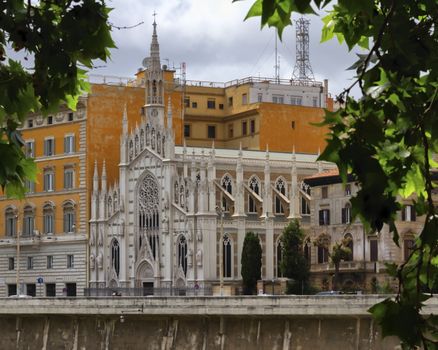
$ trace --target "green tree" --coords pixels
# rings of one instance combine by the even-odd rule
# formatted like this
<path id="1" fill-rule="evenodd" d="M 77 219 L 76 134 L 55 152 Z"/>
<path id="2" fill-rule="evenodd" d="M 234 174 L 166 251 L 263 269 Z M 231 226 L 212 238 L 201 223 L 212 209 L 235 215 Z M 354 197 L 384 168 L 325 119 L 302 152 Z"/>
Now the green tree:
<path id="1" fill-rule="evenodd" d="M 350 248 L 348 246 L 350 239 L 351 238 L 347 238 L 343 240 L 342 239 L 341 243 L 335 243 L 332 248 L 332 250 L 330 254 L 330 258 L 335 268 L 335 272 L 332 289 L 334 290 L 338 290 L 339 286 L 339 273 L 340 263 L 342 260 L 346 260 L 350 257 L 351 253 L 352 253 Z"/>
<path id="2" fill-rule="evenodd" d="M 246 17 L 260 16 L 262 25 L 277 27 L 280 35 L 285 27 L 291 24 L 291 12 L 312 13 L 330 4 L 334 5 L 323 19 L 322 42 L 335 37 L 341 42 L 345 42 L 350 50 L 359 46 L 366 50 L 351 68 L 356 71 L 356 79 L 336 98 L 345 106 L 336 112 L 326 112 L 324 123 L 331 128 L 327 146 L 320 158 L 337 164 L 341 177 L 345 180 L 349 171 L 355 176 L 361 188 L 352 201 L 354 216 L 359 216 L 370 232 L 380 231 L 387 224 L 394 240 L 398 245 L 399 237 L 395 223 L 397 211 L 401 208 L 397 198 L 408 198 L 415 194 L 414 208 L 417 214 L 425 217 L 424 226 L 416 241 L 415 248 L 407 261 L 399 266 L 394 265 L 388 266 L 388 271 L 398 278 L 400 287 L 396 296 L 374 306 L 370 310 L 381 327 L 383 336 L 397 335 L 407 348 L 422 345 L 425 349 L 435 346 L 438 334 L 437 317 L 421 314 L 423 304 L 430 296 L 422 292 L 430 289 L 438 278 L 438 217 L 432 196 L 434 185 L 432 178 L 432 168 L 438 166 L 431 156 L 438 151 L 438 119 L 437 115 L 438 71 L 438 4 L 436 0 L 364 0 L 360 1 L 340 0 L 336 2 L 331 0 L 256 0 Z M 349 96 L 352 86 L 360 86 L 361 98 L 356 100 Z"/>
<path id="3" fill-rule="evenodd" d="M 247 232 L 244 240 L 242 252 L 241 263 L 241 273 L 243 284 L 244 294 L 254 294 L 256 291 L 256 287 L 257 281 L 261 279 L 262 253 L 262 249 L 260 243 L 259 237 L 252 232 Z"/>
<path id="4" fill-rule="evenodd" d="M 37 169 L 32 159 L 26 158 L 23 148 L 23 140 L 18 130 L 28 114 L 32 112 L 46 114 L 55 111 L 61 103 L 65 103 L 69 108 L 74 109 L 80 95 L 89 89 L 85 79 L 85 68 L 91 68 L 93 59 L 106 60 L 109 56 L 108 48 L 115 47 L 110 34 L 111 27 L 108 21 L 109 10 L 103 0 L 59 0 L 55 1 L 43 0 L 37 1 L 5 0 L 0 2 L 0 186 L 10 196 L 24 196 L 24 179 L 35 180 Z M 29 64 L 30 68 L 23 67 L 19 60 L 11 58 L 11 54 L 24 56 L 24 60 Z"/>
<path id="5" fill-rule="evenodd" d="M 309 278 L 309 265 L 304 255 L 303 248 L 304 233 L 301 228 L 298 220 L 294 218 L 284 229 L 281 238 L 280 237 L 282 248 L 282 255 L 280 265 L 282 274 L 286 277 L 294 280 L 290 285 L 289 291 L 294 294 L 302 294 L 307 287 Z"/>

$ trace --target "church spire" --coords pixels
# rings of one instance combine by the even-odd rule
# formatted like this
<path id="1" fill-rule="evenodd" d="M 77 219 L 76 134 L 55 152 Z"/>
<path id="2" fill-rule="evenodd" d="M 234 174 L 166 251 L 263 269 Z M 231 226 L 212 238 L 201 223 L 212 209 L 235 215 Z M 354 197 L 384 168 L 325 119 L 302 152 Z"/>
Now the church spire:
<path id="1" fill-rule="evenodd" d="M 149 66 L 148 68 L 153 71 L 159 71 L 161 67 L 160 60 L 159 44 L 158 42 L 156 17 L 156 13 L 154 12 L 153 30 L 152 39 L 150 47 L 150 57 Z"/>

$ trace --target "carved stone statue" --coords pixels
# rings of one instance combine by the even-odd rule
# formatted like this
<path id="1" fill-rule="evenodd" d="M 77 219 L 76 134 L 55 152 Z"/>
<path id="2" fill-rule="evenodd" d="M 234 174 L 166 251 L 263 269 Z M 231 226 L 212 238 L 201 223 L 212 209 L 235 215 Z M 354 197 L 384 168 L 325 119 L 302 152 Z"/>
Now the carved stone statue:
<path id="1" fill-rule="evenodd" d="M 90 269 L 93 270 L 95 269 L 95 255 L 92 253 L 91 252 L 90 259 Z"/>
<path id="2" fill-rule="evenodd" d="M 191 248 L 189 248 L 187 254 L 187 263 L 188 267 L 192 267 L 193 265 L 193 253 Z"/>
<path id="3" fill-rule="evenodd" d="M 99 230 L 98 240 L 98 244 L 101 248 L 103 245 L 103 227 L 101 226 Z"/>
<path id="4" fill-rule="evenodd" d="M 198 230 L 197 235 L 197 240 L 200 242 L 202 242 L 202 231 L 200 230 Z"/>
<path id="5" fill-rule="evenodd" d="M 103 257 L 102 252 L 99 252 L 98 256 L 97 257 L 97 265 L 99 269 L 103 269 Z"/>
<path id="6" fill-rule="evenodd" d="M 200 249 L 198 249 L 196 255 L 196 262 L 198 267 L 201 267 L 202 265 L 202 250 Z"/>
<path id="7" fill-rule="evenodd" d="M 96 229 L 94 225 L 90 227 L 92 228 L 91 229 L 89 242 L 90 246 L 94 246 L 95 245 L 96 237 Z"/>

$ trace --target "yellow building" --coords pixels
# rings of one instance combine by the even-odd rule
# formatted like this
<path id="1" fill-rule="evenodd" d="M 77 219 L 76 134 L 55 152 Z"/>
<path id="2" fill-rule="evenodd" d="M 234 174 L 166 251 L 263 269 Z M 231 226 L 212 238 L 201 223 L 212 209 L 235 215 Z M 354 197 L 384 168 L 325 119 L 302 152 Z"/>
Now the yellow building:
<path id="1" fill-rule="evenodd" d="M 132 80 L 97 78 L 92 79 L 91 93 L 81 98 L 76 111 L 62 109 L 57 113 L 44 118 L 39 115 L 30 115 L 21 128 L 29 156 L 34 158 L 40 171 L 36 184 L 29 183 L 26 198 L 19 201 L 0 196 L 0 296 L 22 293 L 41 296 L 70 295 L 81 295 L 88 282 L 88 264 L 89 260 L 88 233 L 94 169 L 97 162 L 99 170 L 106 159 L 105 177 L 108 184 L 114 185 L 119 178 L 120 142 L 122 131 L 122 115 L 126 105 L 128 126 L 133 131 L 143 120 L 145 111 L 147 71 L 139 71 Z M 315 127 L 313 123 L 321 122 L 325 107 L 331 110 L 333 102 L 328 95 L 328 83 L 287 81 L 275 81 L 271 79 L 249 78 L 224 83 L 189 81 L 176 76 L 174 71 L 163 67 L 164 101 L 170 100 L 173 118 L 172 125 L 175 137 L 175 144 L 197 147 L 210 147 L 214 141 L 216 149 L 238 149 L 240 144 L 244 150 L 263 150 L 268 146 L 272 152 L 291 152 L 294 148 L 297 153 L 316 153 L 324 148 L 327 129 Z M 17 264 L 17 233 L 20 237 L 19 270 Z M 20 291 L 17 291 L 16 280 L 19 279 Z M 166 114 L 169 105 L 164 102 Z"/>

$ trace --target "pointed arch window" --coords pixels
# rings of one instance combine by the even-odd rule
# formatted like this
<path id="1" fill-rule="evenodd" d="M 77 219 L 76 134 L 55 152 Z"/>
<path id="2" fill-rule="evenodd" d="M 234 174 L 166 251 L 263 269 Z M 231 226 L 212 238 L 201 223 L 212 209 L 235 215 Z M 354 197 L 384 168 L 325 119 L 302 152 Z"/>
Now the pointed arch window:
<path id="1" fill-rule="evenodd" d="M 129 159 L 131 162 L 134 156 L 134 151 L 133 147 L 134 148 L 133 142 L 131 139 L 129 142 Z"/>
<path id="2" fill-rule="evenodd" d="M 54 232 L 54 208 L 52 204 L 50 203 L 46 203 L 43 207 L 43 233 L 46 234 L 53 234 Z"/>
<path id="3" fill-rule="evenodd" d="M 231 278 L 232 276 L 232 242 L 230 238 L 226 233 L 223 237 L 223 277 L 226 278 Z"/>
<path id="4" fill-rule="evenodd" d="M 187 273 L 187 244 L 186 239 L 184 236 L 180 236 L 178 240 L 178 266 L 181 267 L 184 272 L 185 276 Z"/>
<path id="5" fill-rule="evenodd" d="M 138 218 L 139 233 L 138 238 L 138 248 L 141 249 L 147 240 L 154 258 L 158 258 L 159 244 L 159 232 L 160 226 L 159 203 L 159 189 L 157 181 L 152 174 L 147 174 L 142 181 L 138 191 L 138 201 L 139 205 Z"/>
<path id="6" fill-rule="evenodd" d="M 222 187 L 223 188 L 230 194 L 232 194 L 232 180 L 230 176 L 229 175 L 225 175 L 222 179 L 221 183 Z M 225 209 L 223 210 L 227 212 L 230 210 L 228 202 L 225 196 L 223 196 L 222 203 L 222 207 Z"/>
<path id="7" fill-rule="evenodd" d="M 276 265 L 277 271 L 277 278 L 283 277 L 282 269 L 281 268 L 281 264 L 283 257 L 283 246 L 280 238 L 277 243 L 276 252 L 276 257 L 277 261 Z"/>
<path id="8" fill-rule="evenodd" d="M 119 276 L 120 268 L 120 248 L 118 240 L 114 239 L 112 242 L 111 247 L 111 264 L 113 268 L 116 273 L 117 277 Z"/>
<path id="9" fill-rule="evenodd" d="M 354 246 L 353 239 L 353 235 L 352 237 L 351 233 L 346 233 L 344 237 L 345 246 L 350 250 L 349 254 L 348 255 L 345 259 L 345 261 L 353 261 Z"/>
<path id="10" fill-rule="evenodd" d="M 35 211 L 33 207 L 29 205 L 24 206 L 24 212 L 23 231 L 23 235 L 26 236 L 33 236 L 34 234 L 35 213 Z"/>
<path id="11" fill-rule="evenodd" d="M 135 144 L 134 155 L 137 156 L 139 152 L 139 139 L 138 135 L 135 135 Z"/>
<path id="12" fill-rule="evenodd" d="M 256 176 L 252 176 L 249 181 L 249 187 L 252 191 L 258 195 L 260 191 L 260 183 L 257 177 Z M 256 213 L 257 211 L 257 207 L 255 201 L 255 199 L 250 195 L 249 194 L 248 203 L 248 212 L 251 213 Z"/>
<path id="13" fill-rule="evenodd" d="M 278 192 L 279 192 L 283 195 L 286 196 L 286 183 L 284 179 L 282 178 L 278 178 L 276 182 L 275 186 Z M 279 196 L 277 194 L 275 197 L 275 212 L 278 214 L 284 214 L 284 207 L 282 202 Z"/>
<path id="14" fill-rule="evenodd" d="M 8 207 L 5 211 L 5 230 L 6 236 L 11 237 L 15 236 L 17 231 L 17 216 L 16 209 L 11 207 Z"/>
<path id="15" fill-rule="evenodd" d="M 304 256 L 310 267 L 311 261 L 311 250 L 312 248 L 309 240 L 308 239 L 305 243 L 304 248 Z"/>
<path id="16" fill-rule="evenodd" d="M 156 129 L 152 128 L 151 135 L 151 146 L 153 150 L 155 150 L 156 140 L 156 135 L 155 130 Z"/>
<path id="17" fill-rule="evenodd" d="M 174 201 L 177 205 L 179 202 L 179 185 L 177 181 L 175 181 L 174 186 Z"/>
<path id="18" fill-rule="evenodd" d="M 146 126 L 146 134 L 145 136 L 146 146 L 149 146 L 150 144 L 150 128 L 148 123 Z"/>

